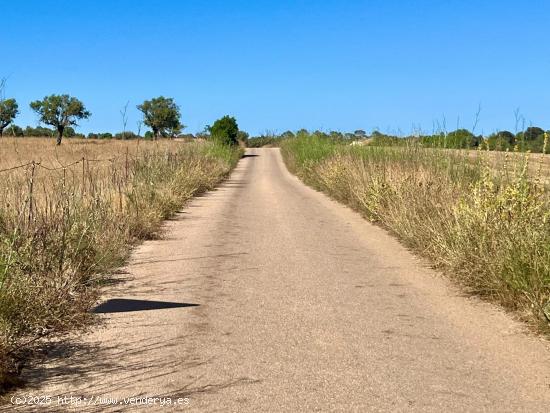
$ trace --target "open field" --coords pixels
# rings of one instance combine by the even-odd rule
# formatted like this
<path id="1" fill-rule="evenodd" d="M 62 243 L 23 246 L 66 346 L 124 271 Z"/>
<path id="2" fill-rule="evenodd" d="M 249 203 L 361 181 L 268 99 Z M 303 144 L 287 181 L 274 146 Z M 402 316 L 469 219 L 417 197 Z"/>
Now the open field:
<path id="1" fill-rule="evenodd" d="M 516 166 L 521 163 L 527 158 L 529 162 L 527 172 L 532 179 L 540 179 L 544 180 L 548 183 L 550 179 L 550 156 L 547 151 L 545 154 L 541 153 L 530 153 L 511 150 L 510 151 L 478 149 L 454 149 L 434 148 L 426 147 L 425 151 L 441 151 L 456 156 L 458 152 L 462 157 L 475 161 L 481 158 L 485 162 L 496 170 L 504 172 L 510 172 L 508 168 Z M 423 147 L 417 143 L 412 142 L 399 145 L 373 145 L 371 146 L 398 148 L 414 148 L 419 149 Z M 373 143 L 372 139 L 364 139 L 352 144 L 352 146 L 360 147 L 369 146 Z"/>
<path id="2" fill-rule="evenodd" d="M 396 235 L 408 246 L 428 258 L 471 292 L 497 302 L 544 330 L 548 331 L 550 316 L 550 194 L 548 188 L 548 160 L 540 155 L 530 155 L 425 149 L 413 146 L 407 147 L 357 146 L 342 145 L 312 135 L 284 142 L 282 149 L 288 167 L 310 185 L 359 211 L 368 219 L 378 223 Z"/>
<path id="3" fill-rule="evenodd" d="M 156 237 L 162 221 L 181 208 L 184 202 L 194 195 L 212 188 L 230 172 L 240 156 L 240 150 L 211 143 L 186 143 L 163 140 L 153 142 L 68 140 L 57 148 L 51 139 L 1 139 L 0 142 L 0 294 L 0 384 L 6 386 L 33 341 L 43 336 L 62 332 L 85 323 L 88 310 L 96 298 L 97 287 L 105 280 L 105 276 L 124 261 L 131 246 L 138 240 Z"/>
<path id="4" fill-rule="evenodd" d="M 168 222 L 164 239 L 147 241 L 134 250 L 120 277 L 126 281 L 106 288 L 99 307 L 104 327 L 74 338 L 60 356 L 50 358 L 46 364 L 22 372 L 29 386 L 14 393 L 18 396 L 74 395 L 116 402 L 60 404 L 54 396 L 51 404 L 40 406 L 40 412 L 209 412 L 213 411 L 248 412 L 547 412 L 550 399 L 548 388 L 550 373 L 548 342 L 525 334 L 526 328 L 497 307 L 460 293 L 451 283 L 412 254 L 385 231 L 364 220 L 359 214 L 304 185 L 286 170 L 278 148 L 249 149 L 230 177 L 215 190 L 191 201 L 185 211 Z M 184 406 L 130 405 L 127 401 L 136 395 L 184 400 Z M 36 405 L 0 405 L 1 412 L 35 412 Z"/>
<path id="5" fill-rule="evenodd" d="M 550 184 L 550 155 L 538 153 L 531 154 L 516 152 L 490 151 L 468 150 L 459 150 L 459 152 L 466 154 L 472 160 L 477 160 L 481 158 L 485 162 L 496 171 L 509 175 L 517 172 L 517 167 L 522 167 L 525 163 L 527 167 L 526 172 L 528 177 L 532 180 L 536 180 L 542 182 L 547 185 Z"/>
<path id="6" fill-rule="evenodd" d="M 90 158 L 97 157 L 112 158 L 125 155 L 127 151 L 132 156 L 136 156 L 141 152 L 152 149 L 173 152 L 178 149 L 175 140 L 116 140 L 112 139 L 98 140 L 81 139 L 75 138 L 65 140 L 62 145 L 56 146 L 52 137 L 36 138 L 29 137 L 21 138 L 3 137 L 2 141 L 0 163 L 0 170 L 21 163 L 26 163 L 31 161 L 42 162 L 49 167 L 59 167 L 59 162 L 69 163 L 79 160 L 83 157 Z M 183 142 L 177 140 L 178 144 Z"/>

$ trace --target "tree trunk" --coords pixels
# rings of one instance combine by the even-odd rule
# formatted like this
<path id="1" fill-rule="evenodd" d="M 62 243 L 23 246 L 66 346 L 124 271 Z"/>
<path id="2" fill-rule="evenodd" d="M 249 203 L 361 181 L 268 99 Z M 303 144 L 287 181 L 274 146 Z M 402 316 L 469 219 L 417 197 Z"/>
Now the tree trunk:
<path id="1" fill-rule="evenodd" d="M 3 133 L 4 127 L 0 127 L 0 138 L 3 137 Z"/>
<path id="2" fill-rule="evenodd" d="M 62 126 L 58 126 L 58 134 L 57 138 L 56 145 L 60 145 L 61 143 L 64 130 L 64 127 Z"/>

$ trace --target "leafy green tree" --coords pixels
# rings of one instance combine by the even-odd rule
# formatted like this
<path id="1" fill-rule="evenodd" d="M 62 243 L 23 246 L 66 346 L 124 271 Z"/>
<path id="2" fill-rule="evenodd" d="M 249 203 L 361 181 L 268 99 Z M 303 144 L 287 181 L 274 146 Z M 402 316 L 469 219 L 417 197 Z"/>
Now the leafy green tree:
<path id="1" fill-rule="evenodd" d="M 162 96 L 148 100 L 137 106 L 137 107 L 143 114 L 144 119 L 143 123 L 152 129 L 154 138 L 177 135 L 184 127 L 180 122 L 180 110 L 172 98 L 166 98 Z"/>
<path id="2" fill-rule="evenodd" d="M 215 121 L 213 125 L 208 127 L 209 133 L 210 131 L 211 138 L 218 142 L 229 145 L 236 145 L 238 142 L 238 136 L 239 130 L 238 125 L 235 118 L 227 115 Z"/>
<path id="3" fill-rule="evenodd" d="M 487 139 L 487 144 L 491 150 L 504 150 L 512 148 L 515 144 L 515 140 L 516 138 L 514 134 L 508 131 L 504 130 L 505 131 L 500 131 L 491 135 Z"/>
<path id="4" fill-rule="evenodd" d="M 536 140 L 539 136 L 544 135 L 544 130 L 538 127 L 528 127 L 523 134 L 523 138 L 528 141 Z"/>
<path id="5" fill-rule="evenodd" d="M 56 128 L 57 132 L 57 145 L 60 145 L 64 134 L 65 128 L 73 126 L 77 126 L 77 121 L 81 119 L 88 119 L 92 114 L 87 110 L 82 102 L 76 98 L 66 94 L 62 95 L 54 95 L 46 96 L 43 100 L 38 100 L 30 103 L 30 107 L 40 116 L 40 122 L 50 125 Z"/>
<path id="6" fill-rule="evenodd" d="M 18 105 L 15 99 L 12 98 L 8 99 L 0 99 L 0 137 L 2 137 L 4 129 L 12 122 L 17 115 L 19 111 L 18 109 Z"/>
<path id="7" fill-rule="evenodd" d="M 74 128 L 69 126 L 68 126 L 64 129 L 63 133 L 63 137 L 73 137 L 77 136 L 77 134 Z"/>
<path id="8" fill-rule="evenodd" d="M 27 126 L 24 131 L 24 136 L 29 137 L 50 137 L 54 136 L 55 132 L 54 130 L 47 128 L 39 126 L 35 128 L 31 127 L 32 126 Z"/>
<path id="9" fill-rule="evenodd" d="M 541 144 L 544 139 L 544 130 L 538 127 L 528 127 L 525 131 L 517 133 L 515 141 L 517 146 L 520 151 L 530 151 L 537 152 L 541 148 Z"/>
<path id="10" fill-rule="evenodd" d="M 114 136 L 114 139 L 124 140 L 137 139 L 140 137 L 133 132 L 129 131 L 125 131 L 125 132 L 116 133 Z"/>
<path id="11" fill-rule="evenodd" d="M 470 148 L 476 146 L 477 139 L 475 135 L 471 132 L 466 129 L 458 129 L 458 130 L 451 132 L 447 135 L 446 142 L 446 148 L 454 148 L 461 149 Z"/>
<path id="12" fill-rule="evenodd" d="M 544 149 L 544 131 L 543 133 L 538 135 L 534 140 L 528 142 L 528 149 L 532 152 L 542 153 Z"/>
<path id="13" fill-rule="evenodd" d="M 309 136 L 309 133 L 307 129 L 303 128 L 299 130 L 298 130 L 295 137 L 300 138 Z"/>

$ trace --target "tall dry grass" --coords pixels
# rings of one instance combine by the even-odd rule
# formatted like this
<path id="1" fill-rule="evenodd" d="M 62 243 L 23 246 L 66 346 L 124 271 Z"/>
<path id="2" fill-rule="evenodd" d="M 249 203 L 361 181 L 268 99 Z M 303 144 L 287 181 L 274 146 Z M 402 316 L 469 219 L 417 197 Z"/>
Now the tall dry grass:
<path id="1" fill-rule="evenodd" d="M 192 196 L 212 188 L 230 172 L 240 157 L 240 150 L 207 143 L 69 140 L 58 148 L 48 139 L 0 139 L 0 281 L 0 386 L 8 386 L 17 366 L 34 341 L 44 336 L 69 330 L 86 322 L 90 308 L 96 299 L 99 286 L 110 271 L 123 263 L 131 247 L 136 241 L 157 236 L 162 221 L 178 210 Z"/>
<path id="2" fill-rule="evenodd" d="M 401 147 L 350 147 L 312 136 L 297 139 L 290 139 L 283 144 L 282 152 L 289 169 L 299 175 L 305 182 L 362 213 L 366 218 L 383 226 L 399 237 L 405 244 L 429 259 L 471 292 L 497 302 L 521 315 L 524 319 L 548 331 L 550 316 L 550 196 L 547 172 L 542 166 L 546 161 L 543 154 L 535 158 L 527 154 L 520 156 L 504 153 L 497 163 L 493 155 L 480 150 L 474 157 L 466 153 L 421 148 L 417 146 Z"/>

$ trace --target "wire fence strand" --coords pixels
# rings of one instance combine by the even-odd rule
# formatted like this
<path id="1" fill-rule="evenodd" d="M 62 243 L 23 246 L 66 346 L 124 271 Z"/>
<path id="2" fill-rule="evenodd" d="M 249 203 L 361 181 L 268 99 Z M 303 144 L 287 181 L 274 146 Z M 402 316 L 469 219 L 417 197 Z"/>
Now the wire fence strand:
<path id="1" fill-rule="evenodd" d="M 8 172 L 34 165 L 43 169 L 50 171 L 54 171 L 66 169 L 79 164 L 83 162 L 110 162 L 112 163 L 118 160 L 123 158 L 123 156 L 118 156 L 112 158 L 98 159 L 82 158 L 78 160 L 68 164 L 59 164 L 62 166 L 56 167 L 49 167 L 42 164 L 41 162 L 33 161 L 27 163 L 6 168 L 0 169 L 0 173 Z M 129 157 L 135 160 L 139 158 L 128 153 L 128 157 Z"/>

